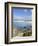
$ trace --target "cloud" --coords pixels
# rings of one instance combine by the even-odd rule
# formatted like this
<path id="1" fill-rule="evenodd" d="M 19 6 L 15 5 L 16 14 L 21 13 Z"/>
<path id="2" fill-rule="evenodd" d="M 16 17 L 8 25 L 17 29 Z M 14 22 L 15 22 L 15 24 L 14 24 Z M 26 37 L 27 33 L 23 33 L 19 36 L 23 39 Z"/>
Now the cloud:
<path id="1" fill-rule="evenodd" d="M 23 17 L 19 16 L 14 16 L 14 19 L 23 19 Z"/>
<path id="2" fill-rule="evenodd" d="M 24 12 L 27 12 L 27 9 L 24 9 Z"/>
<path id="3" fill-rule="evenodd" d="M 15 14 L 13 18 L 19 20 L 32 20 L 32 17 L 30 16 L 23 16 L 25 17 L 19 16 L 15 16 Z"/>

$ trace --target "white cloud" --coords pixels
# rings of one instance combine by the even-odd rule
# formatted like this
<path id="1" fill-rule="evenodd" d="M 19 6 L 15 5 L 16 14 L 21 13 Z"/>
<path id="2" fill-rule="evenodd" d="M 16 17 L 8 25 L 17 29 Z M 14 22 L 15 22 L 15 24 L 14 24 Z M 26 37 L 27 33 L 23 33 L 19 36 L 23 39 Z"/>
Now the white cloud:
<path id="1" fill-rule="evenodd" d="M 27 9 L 25 9 L 24 12 L 27 12 Z"/>
<path id="2" fill-rule="evenodd" d="M 22 16 L 24 17 L 20 16 L 15 16 L 12 18 L 19 20 L 31 20 L 33 18 L 30 16 Z"/>
<path id="3" fill-rule="evenodd" d="M 14 16 L 14 19 L 23 19 L 25 17 L 18 16 Z"/>

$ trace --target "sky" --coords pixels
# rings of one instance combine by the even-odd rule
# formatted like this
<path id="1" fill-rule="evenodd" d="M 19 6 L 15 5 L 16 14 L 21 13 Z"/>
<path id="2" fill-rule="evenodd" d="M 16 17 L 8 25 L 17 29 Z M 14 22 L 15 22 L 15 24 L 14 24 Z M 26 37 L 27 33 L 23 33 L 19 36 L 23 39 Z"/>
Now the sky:
<path id="1" fill-rule="evenodd" d="M 12 11 L 13 19 L 13 23 L 15 26 L 16 27 L 20 27 L 18 26 L 22 27 L 33 24 L 29 22 L 28 24 L 28 21 L 27 22 L 23 20 L 31 20 L 32 20 L 32 9 L 23 9 L 19 8 L 21 9 L 17 8 L 13 8 Z M 17 21 L 16 22 L 16 20 L 17 20 Z"/>
<path id="2" fill-rule="evenodd" d="M 13 10 L 13 19 L 16 20 L 14 19 L 21 20 L 32 20 L 32 9 L 28 9 L 24 8 L 26 9 L 21 8 L 23 9 L 19 8 L 13 8 L 12 12 Z"/>

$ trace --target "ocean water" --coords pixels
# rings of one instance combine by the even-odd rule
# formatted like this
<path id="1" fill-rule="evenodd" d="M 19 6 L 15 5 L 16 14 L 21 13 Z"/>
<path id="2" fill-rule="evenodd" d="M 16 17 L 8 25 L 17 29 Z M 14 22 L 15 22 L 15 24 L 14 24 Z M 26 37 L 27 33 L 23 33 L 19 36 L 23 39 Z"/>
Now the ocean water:
<path id="1" fill-rule="evenodd" d="M 32 28 L 32 23 L 28 22 L 30 23 L 26 22 L 20 22 L 16 21 L 18 22 L 13 21 L 14 28 Z"/>

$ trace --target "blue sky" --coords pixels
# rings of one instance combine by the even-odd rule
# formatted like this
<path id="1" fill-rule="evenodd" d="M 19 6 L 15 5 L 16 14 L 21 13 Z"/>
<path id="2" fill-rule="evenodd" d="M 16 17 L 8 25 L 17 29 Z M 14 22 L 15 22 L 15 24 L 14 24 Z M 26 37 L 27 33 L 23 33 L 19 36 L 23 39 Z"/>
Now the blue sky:
<path id="1" fill-rule="evenodd" d="M 22 20 L 20 19 L 27 20 L 32 20 L 32 9 L 28 9 L 24 8 L 26 9 L 17 8 L 13 8 L 12 12 L 13 10 L 13 18 L 15 19 Z"/>
<path id="2" fill-rule="evenodd" d="M 32 20 L 32 9 L 23 9 L 19 8 L 21 9 L 17 8 L 14 8 L 12 9 L 13 21 L 14 19 L 13 23 L 15 28 L 18 27 L 23 27 L 28 25 L 32 25 L 32 23 L 29 23 L 23 20 Z M 19 21 L 16 21 L 17 20 Z"/>

